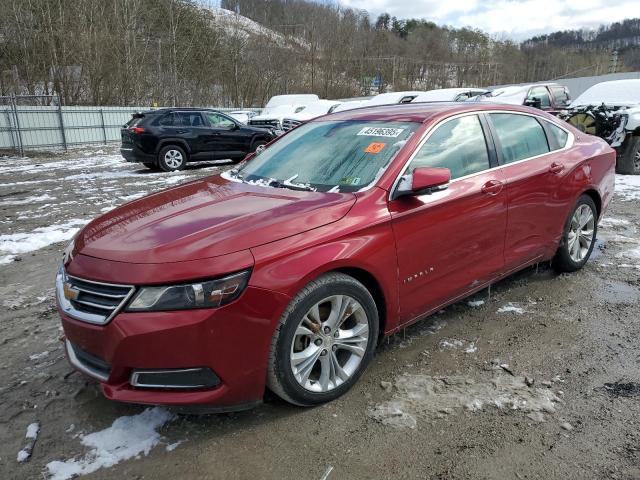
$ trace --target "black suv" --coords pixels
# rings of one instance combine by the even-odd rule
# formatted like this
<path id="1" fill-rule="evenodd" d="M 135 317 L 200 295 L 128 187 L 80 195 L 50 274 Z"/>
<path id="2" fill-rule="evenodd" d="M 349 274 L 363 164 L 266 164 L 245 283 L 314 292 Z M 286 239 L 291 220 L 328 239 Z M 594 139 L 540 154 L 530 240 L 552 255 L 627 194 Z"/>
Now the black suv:
<path id="1" fill-rule="evenodd" d="M 139 162 L 152 169 L 160 168 L 165 171 L 173 171 L 183 168 L 188 161 L 223 159 L 230 159 L 236 162 L 241 160 L 249 153 L 254 152 L 257 147 L 270 141 L 276 136 L 270 130 L 243 125 L 232 118 L 218 111 L 207 109 L 179 108 L 166 108 L 133 114 L 131 120 L 121 128 L 122 143 L 120 152 L 128 162 Z"/>

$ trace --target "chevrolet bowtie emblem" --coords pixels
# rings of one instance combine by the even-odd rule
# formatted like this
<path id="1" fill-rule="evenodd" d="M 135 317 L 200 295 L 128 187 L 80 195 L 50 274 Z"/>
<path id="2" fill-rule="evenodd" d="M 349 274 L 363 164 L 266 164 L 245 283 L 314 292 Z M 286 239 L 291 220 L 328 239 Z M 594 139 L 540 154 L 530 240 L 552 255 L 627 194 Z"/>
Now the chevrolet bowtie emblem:
<path id="1" fill-rule="evenodd" d="M 67 282 L 65 282 L 63 286 L 64 296 L 67 300 L 77 300 L 79 293 L 79 291 L 75 289 Z"/>

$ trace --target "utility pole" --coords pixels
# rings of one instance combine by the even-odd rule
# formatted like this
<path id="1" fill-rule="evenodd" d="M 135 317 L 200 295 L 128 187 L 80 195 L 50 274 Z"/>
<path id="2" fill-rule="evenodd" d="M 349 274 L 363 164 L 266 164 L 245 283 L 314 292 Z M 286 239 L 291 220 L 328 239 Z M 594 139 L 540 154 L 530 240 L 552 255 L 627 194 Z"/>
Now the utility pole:
<path id="1" fill-rule="evenodd" d="M 618 51 L 614 49 L 611 53 L 609 67 L 609 73 L 616 73 L 618 68 Z"/>

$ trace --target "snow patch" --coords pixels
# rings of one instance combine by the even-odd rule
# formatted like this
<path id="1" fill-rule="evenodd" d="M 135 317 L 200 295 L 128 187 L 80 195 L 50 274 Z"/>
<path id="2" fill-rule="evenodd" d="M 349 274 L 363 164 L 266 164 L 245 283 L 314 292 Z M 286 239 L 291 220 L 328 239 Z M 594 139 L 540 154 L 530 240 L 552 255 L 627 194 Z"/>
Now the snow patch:
<path id="1" fill-rule="evenodd" d="M 7 200 L 0 202 L 0 206 L 19 205 L 25 205 L 29 204 L 38 203 L 50 200 L 55 200 L 56 198 L 49 195 L 45 193 L 42 195 L 32 196 L 17 200 Z"/>
<path id="2" fill-rule="evenodd" d="M 0 254 L 17 254 L 31 252 L 59 242 L 70 240 L 80 228 L 90 221 L 89 220 L 79 219 L 72 219 L 64 223 L 51 225 L 44 227 L 39 227 L 30 232 L 17 233 L 0 235 Z M 0 257 L 0 264 L 5 257 Z"/>
<path id="3" fill-rule="evenodd" d="M 475 308 L 479 307 L 485 304 L 485 301 L 483 300 L 471 300 L 467 302 L 468 306 Z"/>
<path id="4" fill-rule="evenodd" d="M 628 175 L 616 175 L 615 193 L 624 201 L 640 200 L 640 176 Z"/>
<path id="5" fill-rule="evenodd" d="M 30 355 L 29 358 L 30 360 L 35 361 L 39 360 L 48 356 L 49 355 L 49 351 L 43 351 L 43 352 L 35 354 Z"/>
<path id="6" fill-rule="evenodd" d="M 561 402 L 560 398 L 549 388 L 528 387 L 525 377 L 495 373 L 492 379 L 479 381 L 471 378 L 458 376 L 438 377 L 405 374 L 397 378 L 395 384 L 396 391 L 392 399 L 368 409 L 367 413 L 369 417 L 383 424 L 398 428 L 416 428 L 418 418 L 441 418 L 464 411 L 480 413 L 493 409 L 508 411 L 555 413 L 557 403 Z"/>
<path id="7" fill-rule="evenodd" d="M 497 310 L 497 313 L 509 313 L 522 314 L 526 313 L 526 310 L 515 303 L 509 302 L 509 303 L 501 307 Z"/>
<path id="8" fill-rule="evenodd" d="M 47 465 L 51 480 L 67 480 L 79 475 L 85 475 L 96 471 L 102 468 L 110 467 L 122 461 L 133 458 L 142 454 L 146 456 L 163 439 L 157 430 L 172 419 L 173 415 L 163 408 L 157 407 L 146 409 L 139 414 L 131 416 L 124 416 L 116 419 L 111 426 L 103 430 L 82 436 L 81 443 L 90 449 L 82 458 L 63 461 L 51 461 Z"/>

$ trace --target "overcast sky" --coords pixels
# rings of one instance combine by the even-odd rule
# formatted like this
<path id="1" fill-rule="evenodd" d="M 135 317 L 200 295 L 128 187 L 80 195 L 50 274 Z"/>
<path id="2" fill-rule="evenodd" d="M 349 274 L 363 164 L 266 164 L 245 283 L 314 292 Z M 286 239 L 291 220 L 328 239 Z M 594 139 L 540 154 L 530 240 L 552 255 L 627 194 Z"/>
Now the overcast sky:
<path id="1" fill-rule="evenodd" d="M 500 37 L 504 36 L 516 40 L 522 40 L 537 34 L 569 29 L 592 28 L 639 15 L 640 0 L 456 0 L 338 0 L 341 5 L 369 11 L 374 19 L 381 13 L 386 12 L 399 18 L 423 18 L 434 22 L 439 25 L 449 25 L 457 27 L 470 26 Z"/>

